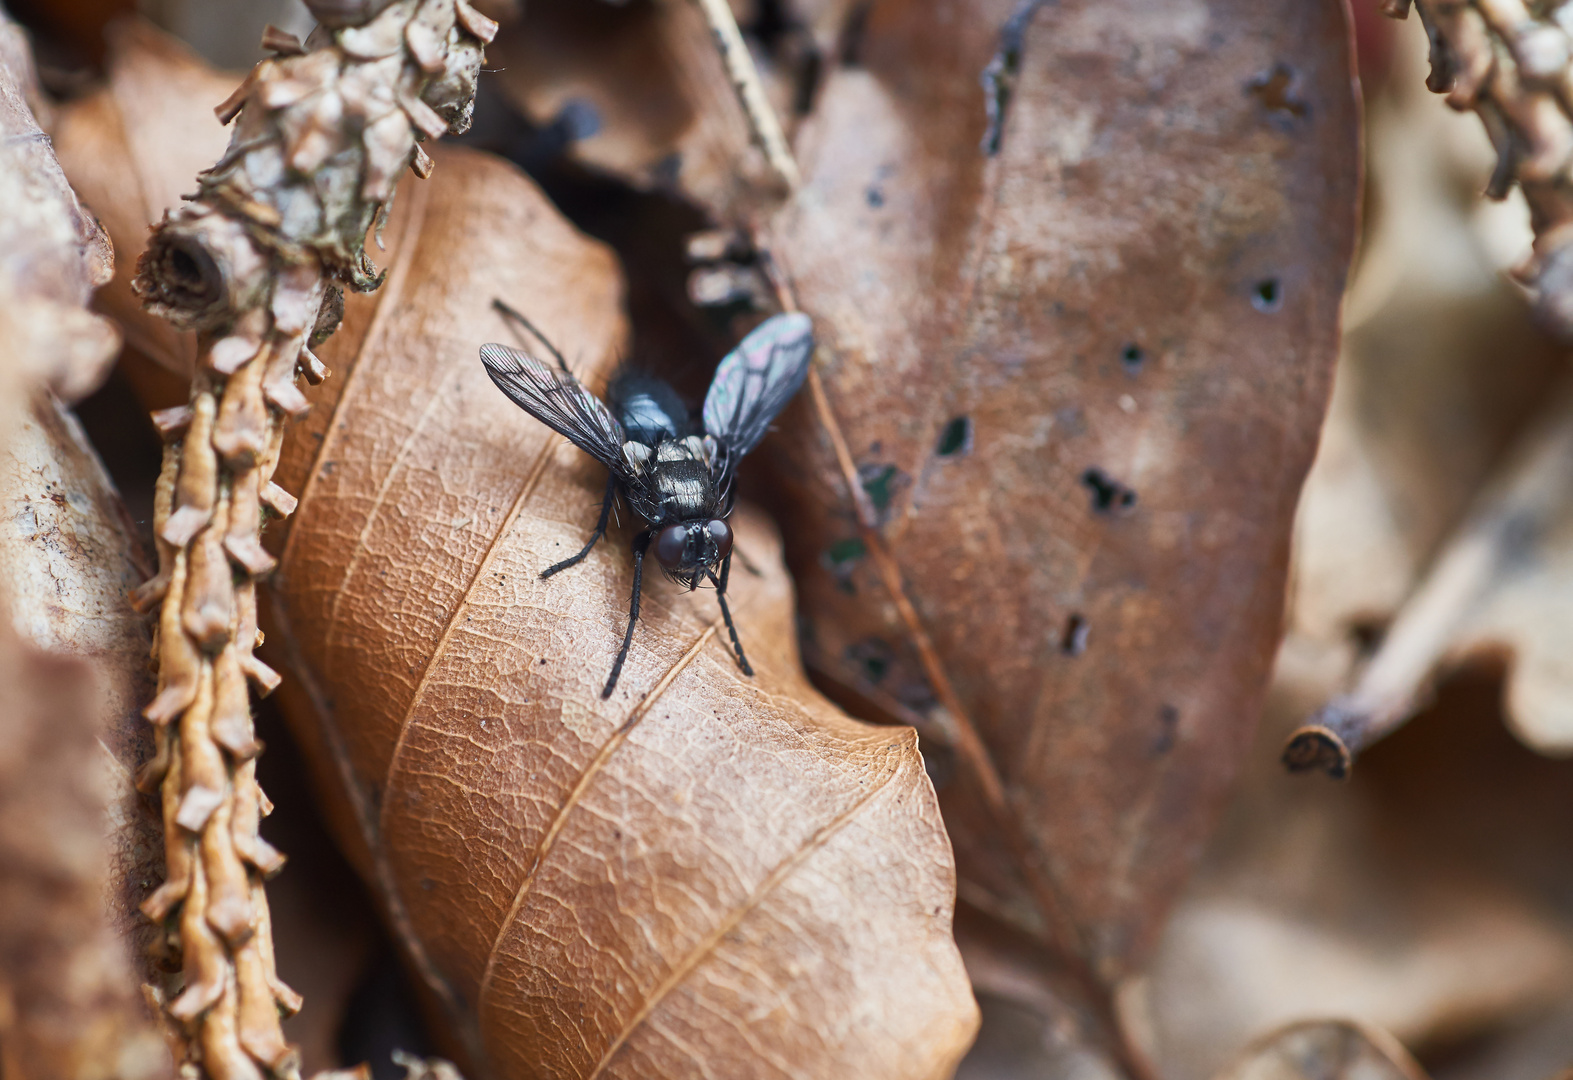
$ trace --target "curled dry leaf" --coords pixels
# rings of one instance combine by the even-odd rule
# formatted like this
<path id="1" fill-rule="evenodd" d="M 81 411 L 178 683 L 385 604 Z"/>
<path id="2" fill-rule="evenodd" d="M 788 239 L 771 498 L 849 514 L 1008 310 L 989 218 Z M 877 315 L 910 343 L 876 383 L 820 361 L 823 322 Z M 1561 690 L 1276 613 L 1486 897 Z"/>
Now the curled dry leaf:
<path id="1" fill-rule="evenodd" d="M 1397 1042 L 1383 1032 L 1354 1022 L 1338 1020 L 1300 1022 L 1269 1035 L 1243 1054 L 1240 1060 L 1218 1076 L 1216 1080 L 1427 1080 L 1422 1069 Z"/>
<path id="2" fill-rule="evenodd" d="M 7 1075 L 80 1079 L 107 1076 L 146 1080 L 173 1074 L 163 1036 L 153 1024 L 137 985 L 156 974 L 145 967 L 156 932 L 137 916 L 136 905 L 163 870 L 157 818 L 136 792 L 131 779 L 151 748 L 138 712 L 146 690 L 149 638 L 146 626 L 125 603 L 125 594 L 148 572 L 107 476 L 70 415 L 45 396 L 35 401 L 0 454 L 0 563 L 5 566 L 6 625 L 0 629 L 0 665 L 6 701 L 0 705 L 0 857 L 8 868 L 0 901 L 0 942 L 10 1010 L 0 1025 Z"/>
<path id="3" fill-rule="evenodd" d="M 109 279 L 114 263 L 108 238 L 90 213 L 83 210 L 29 104 L 37 98 L 29 51 L 20 29 L 0 10 L 0 207 L 0 296 L 9 307 L 10 360 L 37 377 L 46 379 L 61 395 L 73 401 L 89 393 L 102 381 L 118 349 L 119 339 L 112 325 L 84 310 L 94 288 Z"/>
<path id="4" fill-rule="evenodd" d="M 789 558 L 803 595 L 805 650 L 813 667 L 849 696 L 898 715 L 923 714 L 954 746 L 954 778 L 940 795 L 957 852 L 962 899 L 1040 937 L 1111 984 L 1140 964 L 1213 822 L 1255 727 L 1280 616 L 1291 517 L 1324 407 L 1354 226 L 1358 172 L 1357 117 L 1342 4 L 1211 2 L 1157 14 L 1147 5 L 970 0 L 933 7 L 890 0 L 871 7 L 854 57 L 830 71 L 796 143 L 805 189 L 765 230 L 780 273 L 822 333 L 823 399 L 796 403 L 765 452 L 773 461 Z"/>
<path id="5" fill-rule="evenodd" d="M 344 328 L 324 347 L 323 360 L 344 376 L 326 383 L 280 461 L 278 481 L 301 495 L 272 580 L 270 645 L 292 673 L 278 692 L 334 795 L 336 824 L 361 871 L 379 887 L 416 966 L 445 999 L 471 1046 L 506 1077 L 841 1075 L 911 1077 L 946 1076 L 973 1034 L 977 1016 L 950 933 L 954 880 L 949 851 L 912 731 L 864 726 L 843 717 L 803 682 L 793 641 L 791 593 L 771 530 L 752 511 L 739 514 L 735 612 L 758 678 L 743 678 L 728 653 L 712 597 L 648 580 L 640 624 L 617 693 L 605 703 L 598 694 L 621 637 L 632 575 L 624 530 L 570 573 L 542 582 L 538 571 L 584 541 L 605 479 L 584 456 L 520 413 L 491 386 L 476 356 L 480 341 L 509 339 L 492 297 L 522 307 L 596 383 L 624 342 L 618 274 L 610 254 L 576 234 L 512 167 L 473 153 L 449 152 L 429 183 L 404 190 L 388 229 L 389 279 L 376 295 L 347 302 Z"/>

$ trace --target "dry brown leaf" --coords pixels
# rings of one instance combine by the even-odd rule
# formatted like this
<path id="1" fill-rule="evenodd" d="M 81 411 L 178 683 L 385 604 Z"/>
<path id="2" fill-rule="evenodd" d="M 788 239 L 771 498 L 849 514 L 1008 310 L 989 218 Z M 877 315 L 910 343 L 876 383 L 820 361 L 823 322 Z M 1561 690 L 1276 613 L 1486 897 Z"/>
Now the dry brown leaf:
<path id="1" fill-rule="evenodd" d="M 115 24 L 109 36 L 108 85 L 62 110 L 51 135 L 64 170 L 84 202 L 94 209 L 115 242 L 119 257 L 114 277 L 97 295 L 96 306 L 120 323 L 132 345 L 185 378 L 190 376 L 196 357 L 196 337 L 142 311 L 141 301 L 131 293 L 130 282 L 152 226 L 196 189 L 195 175 L 222 156 L 230 135 L 211 110 L 231 95 L 241 76 L 212 71 L 179 42 L 142 21 L 130 20 Z"/>
<path id="2" fill-rule="evenodd" d="M 550 0 L 529 6 L 523 18 L 502 34 L 489 52 L 498 66 L 500 86 L 537 125 L 564 124 L 572 156 L 585 165 L 621 175 L 640 187 L 676 188 L 724 220 L 738 220 L 752 207 L 773 197 L 775 183 L 763 152 L 751 141 L 749 125 L 738 103 L 698 5 L 691 0 L 669 0 L 624 6 Z M 797 75 L 760 55 L 777 115 L 791 122 Z M 840 0 L 825 7 L 846 8 Z"/>
<path id="3" fill-rule="evenodd" d="M 1356 214 L 1356 114 L 1342 4 L 1205 4 L 1170 9 L 1087 3 L 1018 7 L 1001 0 L 926 6 L 894 0 L 872 6 L 853 62 L 834 67 L 796 141 L 806 185 L 767 232 L 782 275 L 821 330 L 826 408 L 797 402 L 771 445 L 791 565 L 799 578 L 810 662 L 851 696 L 929 715 L 958 745 L 955 779 L 941 793 L 967 901 L 1056 942 L 1111 982 L 1140 964 L 1211 826 L 1253 730 L 1277 632 L 1291 514 L 1322 416 Z M 1004 118 L 995 155 L 980 81 L 1014 12 L 1028 21 L 999 57 Z M 970 761 L 962 713 L 981 735 L 983 763 Z M 821 423 L 828 412 L 845 435 L 846 461 Z M 898 574 L 912 610 L 889 600 Z"/>
<path id="4" fill-rule="evenodd" d="M 1293 1024 L 1268 1036 L 1241 1056 L 1240 1060 L 1218 1076 L 1216 1080 L 1426 1080 L 1424 1072 L 1394 1039 L 1379 1030 L 1352 1021 L 1322 1020 Z"/>
<path id="5" fill-rule="evenodd" d="M 383 890 L 406 944 L 502 1076 L 832 1075 L 931 1077 L 947 1076 L 974 1031 L 975 1011 L 949 931 L 954 886 L 949 851 L 911 731 L 857 725 L 823 702 L 798 675 L 789 589 L 770 530 L 753 512 L 741 514 L 738 546 L 754 570 L 734 576 L 737 619 L 759 677 L 743 678 L 728 654 L 711 597 L 650 582 L 633 651 L 611 702 L 597 695 L 621 636 L 631 573 L 624 532 L 563 578 L 539 581 L 539 569 L 582 541 L 604 480 L 582 455 L 521 414 L 492 388 L 475 354 L 479 341 L 508 337 L 489 301 L 497 295 L 523 308 L 594 378 L 623 343 L 619 277 L 611 255 L 573 232 L 524 178 L 492 158 L 448 152 L 430 182 L 404 191 L 388 231 L 390 278 L 376 295 L 348 304 L 345 325 L 321 354 L 337 373 L 288 448 L 276 478 L 301 496 L 273 581 L 274 639 L 293 674 L 280 691 L 299 734 L 338 782 L 340 827 L 362 871 Z"/>

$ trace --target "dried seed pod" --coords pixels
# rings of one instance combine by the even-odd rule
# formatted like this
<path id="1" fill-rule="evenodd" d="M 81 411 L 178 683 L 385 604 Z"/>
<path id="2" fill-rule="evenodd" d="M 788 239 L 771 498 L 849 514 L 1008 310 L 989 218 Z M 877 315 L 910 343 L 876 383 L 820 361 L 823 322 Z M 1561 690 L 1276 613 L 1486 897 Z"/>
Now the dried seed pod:
<path id="1" fill-rule="evenodd" d="M 1552 333 L 1573 341 L 1573 47 L 1564 24 L 1553 9 L 1537 14 L 1519 0 L 1413 0 L 1431 43 L 1431 71 L 1426 84 L 1456 110 L 1477 112 L 1500 158 L 1486 194 L 1501 199 L 1516 182 L 1526 196 L 1536 237 L 1532 255 L 1514 275 L 1534 293 L 1536 314 Z M 1393 18 L 1407 18 L 1410 3 L 1392 0 L 1382 10 Z"/>
<path id="2" fill-rule="evenodd" d="M 298 1059 L 279 1028 L 279 1012 L 299 1009 L 300 998 L 276 978 L 263 878 L 281 868 L 284 858 L 257 835 L 257 820 L 271 808 L 255 781 L 256 742 L 246 683 L 267 694 L 280 677 L 251 654 L 259 639 L 254 581 L 274 567 L 259 538 L 264 506 L 280 517 L 293 512 L 295 499 L 272 482 L 286 418 L 306 410 L 299 377 L 319 383 L 328 373 L 308 347 L 332 334 L 342 317 L 342 288 L 372 289 L 383 280 L 362 247 L 406 167 L 429 173 L 431 161 L 415 141 L 467 128 L 484 45 L 497 27 L 462 0 L 323 0 L 312 7 L 323 24 L 304 45 L 270 28 L 263 44 L 277 55 L 260 63 L 218 111 L 221 121 L 237 120 L 230 149 L 198 179 L 199 195 L 164 218 L 140 260 L 133 288 L 149 309 L 200 335 L 199 371 L 189 409 L 165 411 L 156 421 L 170 445 L 160 479 L 154 520 L 160 544 L 160 573 L 134 597 L 141 607 L 163 602 L 158 628 L 159 692 L 144 714 L 161 728 L 159 754 L 140 781 L 162 784 L 169 879 L 143 905 L 148 916 L 164 921 L 177 907 L 187 988 L 167 1008 L 187 1029 L 186 1057 L 216 1080 L 298 1077 Z"/>

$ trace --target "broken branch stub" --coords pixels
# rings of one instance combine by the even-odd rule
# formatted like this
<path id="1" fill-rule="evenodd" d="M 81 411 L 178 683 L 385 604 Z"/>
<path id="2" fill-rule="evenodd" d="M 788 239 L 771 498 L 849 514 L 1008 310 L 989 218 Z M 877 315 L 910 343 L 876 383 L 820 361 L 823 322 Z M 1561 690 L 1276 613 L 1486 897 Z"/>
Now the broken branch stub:
<path id="1" fill-rule="evenodd" d="M 1321 770 L 1336 779 L 1344 779 L 1358 753 L 1400 727 L 1424 706 L 1432 681 L 1447 663 L 1471 652 L 1500 649 L 1513 657 L 1507 705 L 1510 719 L 1529 743 L 1545 752 L 1565 752 L 1567 744 L 1566 666 L 1544 642 L 1558 640 L 1561 627 L 1553 612 L 1560 607 L 1566 568 L 1555 552 L 1570 517 L 1566 493 L 1573 484 L 1573 393 L 1565 391 L 1543 418 L 1528 432 L 1485 487 L 1470 514 L 1442 548 L 1433 565 L 1399 613 L 1352 691 L 1334 698 L 1289 737 L 1281 758 L 1290 771 Z M 1550 597 L 1546 612 L 1529 603 L 1506 619 L 1507 600 Z"/>
<path id="2" fill-rule="evenodd" d="M 299 1065 L 279 1026 L 279 1014 L 298 1010 L 301 999 L 275 976 L 263 879 L 280 869 L 284 858 L 256 834 L 269 803 L 256 786 L 248 683 L 265 695 L 280 678 L 252 654 L 258 640 L 256 582 L 276 565 L 258 538 L 267 514 L 282 515 L 294 501 L 272 483 L 286 420 L 307 408 L 298 379 L 320 381 L 327 374 L 310 350 L 335 330 L 343 287 L 365 292 L 382 281 L 363 244 L 382 218 L 404 168 L 428 176 L 432 163 L 419 141 L 467 129 L 483 50 L 496 26 L 462 0 L 398 0 L 385 4 L 336 5 L 304 45 L 277 31 L 264 36 L 276 56 L 260 63 L 217 112 L 222 121 L 237 121 L 228 152 L 199 178 L 198 196 L 163 218 L 141 258 L 133 288 L 148 309 L 200 337 L 189 411 L 160 425 L 169 440 L 154 513 L 160 572 L 134 596 L 141 608 L 161 605 L 157 627 L 158 693 L 144 714 L 156 726 L 157 754 L 138 778 L 139 787 L 162 791 L 168 878 L 143 904 L 143 912 L 179 936 L 186 986 L 167 1008 L 188 1034 L 186 1054 L 216 1080 L 295 1076 Z"/>

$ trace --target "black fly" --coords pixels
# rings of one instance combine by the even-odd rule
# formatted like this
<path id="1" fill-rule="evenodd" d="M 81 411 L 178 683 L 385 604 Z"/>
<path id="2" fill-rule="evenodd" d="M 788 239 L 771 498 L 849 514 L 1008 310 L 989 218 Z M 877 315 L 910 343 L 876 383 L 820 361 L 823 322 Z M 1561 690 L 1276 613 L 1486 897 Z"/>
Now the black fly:
<path id="1" fill-rule="evenodd" d="M 740 669 L 752 676 L 725 599 L 733 539 L 727 520 L 733 508 L 735 474 L 739 461 L 760 442 L 772 421 L 804 383 L 813 347 L 811 320 L 803 314 L 780 314 L 759 325 L 719 365 L 704 402 L 701 427 L 670 386 L 658 379 L 626 372 L 612 381 L 605 404 L 573 378 L 560 354 L 541 337 L 558 361 L 556 369 L 518 350 L 496 344 L 482 345 L 480 357 L 494 383 L 516 404 L 605 465 L 610 472 L 599 520 L 582 551 L 542 571 L 543 579 L 582 561 L 605 533 L 614 502 L 619 495 L 647 526 L 633 539 L 634 580 L 628 629 L 601 697 L 611 696 L 627 655 L 638 618 L 643 560 L 649 549 L 668 577 L 692 590 L 706 579 L 714 585 Z M 524 317 L 498 301 L 496 307 L 540 336 Z"/>

